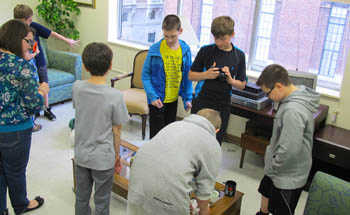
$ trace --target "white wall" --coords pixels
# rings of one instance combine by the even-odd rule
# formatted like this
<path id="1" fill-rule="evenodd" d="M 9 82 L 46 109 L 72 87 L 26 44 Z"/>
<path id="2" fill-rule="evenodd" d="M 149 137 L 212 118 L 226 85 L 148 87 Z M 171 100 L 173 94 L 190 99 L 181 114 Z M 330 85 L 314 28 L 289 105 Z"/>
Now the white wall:
<path id="1" fill-rule="evenodd" d="M 74 50 L 74 52 L 80 53 L 85 45 L 93 41 L 100 42 L 107 42 L 108 32 L 108 0 L 96 0 L 96 8 L 84 7 L 80 7 L 81 13 L 77 18 L 76 24 L 81 36 L 81 47 Z M 348 111 L 350 104 L 350 76 L 349 72 L 350 68 L 350 54 L 347 61 L 346 70 L 344 76 L 340 99 L 323 96 L 321 98 L 321 103 L 324 104 L 329 105 L 330 109 L 329 114 L 328 123 L 334 110 L 339 112 L 337 120 L 334 124 L 342 128 L 350 129 L 350 111 Z M 133 59 L 135 55 L 139 50 L 135 48 L 109 43 L 114 53 L 113 70 L 110 75 L 111 78 L 119 73 L 126 73 L 131 71 Z M 7 20 L 12 18 L 12 11 L 15 5 L 19 3 L 27 4 L 33 8 L 34 12 L 33 20 L 42 23 L 34 9 L 38 2 L 37 0 L 1 0 L 0 19 L 1 24 Z M 231 116 L 227 132 L 234 135 L 239 136 L 244 131 L 245 119 L 235 116 Z M 67 46 L 63 42 L 50 39 L 49 43 L 51 47 L 55 47 L 64 50 L 68 50 Z M 117 83 L 116 87 L 122 89 L 129 86 L 129 80 L 125 80 L 120 83 Z M 178 115 L 183 117 L 189 113 L 183 111 L 182 105 L 180 102 Z M 84 71 L 83 78 L 87 78 L 88 74 Z"/>

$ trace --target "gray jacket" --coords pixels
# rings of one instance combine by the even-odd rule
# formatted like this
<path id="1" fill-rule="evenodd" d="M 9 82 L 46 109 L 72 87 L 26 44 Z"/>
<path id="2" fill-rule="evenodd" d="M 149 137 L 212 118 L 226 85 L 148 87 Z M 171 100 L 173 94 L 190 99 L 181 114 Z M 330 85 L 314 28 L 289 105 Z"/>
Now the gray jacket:
<path id="1" fill-rule="evenodd" d="M 270 145 L 267 147 L 265 155 L 265 174 L 270 177 L 277 188 L 284 189 L 296 189 L 305 185 L 311 168 L 312 160 L 312 150 L 314 125 L 313 114 L 317 111 L 319 104 L 319 94 L 309 88 L 302 86 L 297 86 L 298 89 L 281 101 L 279 108 L 275 116 L 272 136 L 270 140 Z"/>
<path id="2" fill-rule="evenodd" d="M 193 114 L 181 121 L 172 123 L 164 128 L 152 139 L 143 145 L 136 154 L 131 170 L 130 175 L 128 201 L 128 214 L 189 214 L 189 193 L 194 189 L 191 185 L 194 180 L 195 183 L 195 193 L 198 198 L 204 200 L 209 199 L 214 189 L 215 182 L 219 169 L 222 155 L 220 146 L 215 137 L 216 134 L 213 126 L 208 120 L 201 116 Z"/>

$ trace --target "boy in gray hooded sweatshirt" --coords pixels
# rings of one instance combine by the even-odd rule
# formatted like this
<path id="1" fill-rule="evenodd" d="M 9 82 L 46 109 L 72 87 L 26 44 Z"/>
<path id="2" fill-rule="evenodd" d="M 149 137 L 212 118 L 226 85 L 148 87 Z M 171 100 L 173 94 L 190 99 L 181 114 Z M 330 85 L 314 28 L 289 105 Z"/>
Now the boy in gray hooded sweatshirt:
<path id="1" fill-rule="evenodd" d="M 266 67 L 258 79 L 256 83 L 269 98 L 276 102 L 280 102 L 279 107 L 275 116 L 272 135 L 270 143 L 265 152 L 265 175 L 261 181 L 259 191 L 262 195 L 260 211 L 256 215 L 263 215 L 271 213 L 277 215 L 293 215 L 297 204 L 303 187 L 306 183 L 312 163 L 312 151 L 314 126 L 313 113 L 317 111 L 319 104 L 319 94 L 307 87 L 303 86 L 295 86 L 289 81 L 287 69 L 277 64 L 273 64 Z"/>
<path id="2" fill-rule="evenodd" d="M 194 189 L 201 215 L 209 215 L 210 211 L 208 207 L 210 196 L 214 190 L 215 180 L 219 170 L 221 159 L 221 148 L 216 139 L 216 133 L 219 129 L 221 124 L 220 113 L 211 109 L 202 109 L 197 114 L 193 114 L 180 121 L 172 123 L 163 128 L 160 132 L 148 142 L 143 145 L 137 152 L 131 168 L 129 186 L 127 212 L 128 215 L 190 215 L 190 202 L 189 193 L 193 190 L 192 183 L 195 182 Z"/>

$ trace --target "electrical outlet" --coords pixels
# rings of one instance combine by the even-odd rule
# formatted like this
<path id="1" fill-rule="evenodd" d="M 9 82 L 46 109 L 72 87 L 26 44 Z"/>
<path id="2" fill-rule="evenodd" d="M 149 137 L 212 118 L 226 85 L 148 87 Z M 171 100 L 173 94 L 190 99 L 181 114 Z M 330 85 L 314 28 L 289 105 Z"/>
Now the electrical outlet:
<path id="1" fill-rule="evenodd" d="M 339 113 L 338 111 L 333 111 L 331 118 L 331 122 L 334 123 L 336 123 L 337 117 Z"/>

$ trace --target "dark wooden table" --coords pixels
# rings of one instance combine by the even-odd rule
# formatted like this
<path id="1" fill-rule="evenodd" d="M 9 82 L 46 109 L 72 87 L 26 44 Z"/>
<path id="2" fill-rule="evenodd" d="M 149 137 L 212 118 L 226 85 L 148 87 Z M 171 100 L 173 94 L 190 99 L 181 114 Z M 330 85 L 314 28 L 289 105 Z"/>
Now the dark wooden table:
<path id="1" fill-rule="evenodd" d="M 232 215 L 240 215 L 241 213 L 241 209 L 242 197 L 245 194 L 237 190 L 235 194 L 235 196 L 231 197 L 224 196 L 214 203 L 210 208 L 210 214 L 213 215 L 219 215 L 223 214 Z M 216 183 L 215 188 L 215 189 L 219 191 L 223 191 L 225 187 L 224 185 L 220 183 Z"/>
<path id="2" fill-rule="evenodd" d="M 314 139 L 313 156 L 318 159 L 331 164 L 341 167 L 345 169 L 350 170 L 350 160 L 349 162 L 350 154 L 350 131 L 333 125 L 326 125 L 325 127 L 318 131 L 315 135 Z"/>
<path id="3" fill-rule="evenodd" d="M 222 197 L 218 200 L 210 207 L 211 211 L 210 215 L 219 215 L 223 214 L 236 215 L 240 215 L 243 193 L 237 190 L 234 197 L 230 197 L 224 196 Z M 124 175 L 122 175 L 114 174 L 114 181 L 112 189 L 113 192 L 127 199 L 128 191 L 128 176 Z M 138 147 L 134 145 L 122 140 L 121 145 L 126 148 L 132 151 L 137 151 Z M 223 184 L 216 182 L 215 189 L 219 191 L 223 191 L 225 187 Z M 127 168 L 131 165 L 129 164 L 123 163 L 125 164 Z"/>
<path id="4" fill-rule="evenodd" d="M 261 110 L 257 110 L 244 106 L 236 104 L 231 104 L 231 114 L 232 114 L 249 119 L 246 125 L 246 131 L 242 135 L 240 143 L 242 150 L 240 164 L 240 168 L 244 167 L 243 166 L 246 149 L 248 149 L 260 154 L 264 155 L 266 147 L 269 143 L 269 137 L 271 136 L 275 112 L 272 105 L 268 106 Z M 315 125 L 314 133 L 315 133 L 322 128 L 325 127 L 327 117 L 329 108 L 327 105 L 320 104 L 318 111 L 313 114 Z M 254 124 L 254 126 L 250 126 L 250 124 Z"/>

